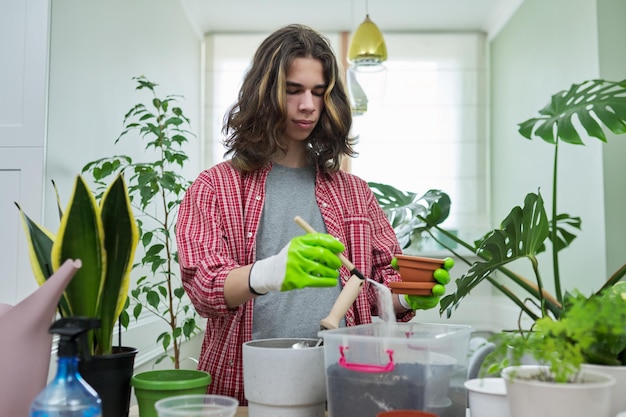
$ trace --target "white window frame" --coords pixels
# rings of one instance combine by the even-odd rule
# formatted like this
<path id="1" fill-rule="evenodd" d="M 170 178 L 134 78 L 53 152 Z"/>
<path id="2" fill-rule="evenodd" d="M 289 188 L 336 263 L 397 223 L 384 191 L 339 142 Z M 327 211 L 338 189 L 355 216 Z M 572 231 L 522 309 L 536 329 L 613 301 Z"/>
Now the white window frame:
<path id="1" fill-rule="evenodd" d="M 385 33 L 389 59 L 385 63 L 386 70 L 382 79 L 383 91 L 369 97 L 368 110 L 365 114 L 354 117 L 353 134 L 360 138 L 356 148 L 360 155 L 351 161 L 350 170 L 367 181 L 390 184 L 400 189 L 421 194 L 430 189 L 441 189 L 451 196 L 452 203 L 450 217 L 443 225 L 448 229 L 454 230 L 465 239 L 473 239 L 488 226 L 488 173 L 487 120 L 488 110 L 486 36 L 482 33 Z M 223 161 L 222 128 L 224 114 L 236 99 L 242 78 L 257 47 L 267 34 L 211 34 L 206 37 L 206 121 L 206 146 L 205 167 Z M 339 50 L 340 34 L 327 34 L 335 51 Z M 367 93 L 370 87 L 364 84 Z"/>

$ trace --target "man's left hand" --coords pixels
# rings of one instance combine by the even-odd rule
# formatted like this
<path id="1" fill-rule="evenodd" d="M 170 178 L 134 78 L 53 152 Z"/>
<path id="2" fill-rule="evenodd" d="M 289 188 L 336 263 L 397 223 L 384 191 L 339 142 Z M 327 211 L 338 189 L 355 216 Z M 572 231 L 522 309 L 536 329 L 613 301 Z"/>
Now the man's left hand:
<path id="1" fill-rule="evenodd" d="M 424 310 L 431 309 L 437 306 L 439 303 L 441 296 L 445 294 L 445 287 L 451 280 L 449 272 L 454 265 L 454 260 L 448 257 L 444 259 L 443 268 L 436 269 L 433 273 L 433 277 L 437 283 L 433 286 L 432 295 L 421 296 L 415 295 L 402 294 L 407 305 L 413 310 Z M 398 271 L 397 258 L 392 258 L 392 267 Z"/>

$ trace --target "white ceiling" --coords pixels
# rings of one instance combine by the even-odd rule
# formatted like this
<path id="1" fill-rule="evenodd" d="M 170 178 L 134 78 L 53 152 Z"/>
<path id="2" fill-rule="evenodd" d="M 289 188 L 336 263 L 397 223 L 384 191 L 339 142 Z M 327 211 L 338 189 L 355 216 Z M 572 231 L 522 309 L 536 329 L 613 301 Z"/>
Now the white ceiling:
<path id="1" fill-rule="evenodd" d="M 492 36 L 497 33 L 524 0 L 306 0 L 179 0 L 198 33 L 255 31 L 268 32 L 290 23 L 303 23 L 321 31 L 353 31 L 363 20 L 367 11 L 383 33 L 397 31 L 424 31 L 455 30 L 466 31 L 481 30 Z"/>

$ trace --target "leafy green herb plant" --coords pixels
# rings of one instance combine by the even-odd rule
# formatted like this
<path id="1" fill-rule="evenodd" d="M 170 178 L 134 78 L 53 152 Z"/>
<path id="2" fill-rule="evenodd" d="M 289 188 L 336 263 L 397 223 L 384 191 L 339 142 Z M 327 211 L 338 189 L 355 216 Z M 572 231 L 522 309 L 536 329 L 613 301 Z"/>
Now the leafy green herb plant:
<path id="1" fill-rule="evenodd" d="M 148 104 L 140 103 L 133 106 L 124 117 L 124 129 L 116 140 L 116 144 L 132 132 L 143 141 L 146 155 L 154 155 L 154 160 L 136 161 L 128 155 L 120 155 L 98 159 L 85 165 L 82 170 L 84 175 L 89 175 L 101 189 L 107 177 L 121 173 L 127 178 L 132 205 L 136 209 L 140 232 L 140 238 L 144 251 L 142 260 L 134 266 L 145 274 L 137 279 L 136 286 L 130 291 L 130 297 L 133 317 L 137 320 L 145 309 L 164 321 L 168 330 L 158 335 L 157 340 L 163 347 L 164 354 L 157 358 L 156 364 L 169 357 L 175 369 L 179 369 L 181 360 L 180 353 L 181 343 L 195 335 L 199 328 L 196 323 L 196 313 L 186 296 L 180 280 L 177 253 L 174 241 L 174 232 L 179 204 L 190 182 L 180 174 L 188 157 L 184 151 L 184 146 L 192 133 L 188 130 L 190 123 L 177 103 L 180 96 L 169 95 L 163 98 L 156 96 L 157 85 L 143 76 L 133 78 L 137 83 L 136 90 L 148 90 L 153 96 Z M 123 325 L 129 326 L 129 314 L 124 310 L 120 319 Z"/>
<path id="2" fill-rule="evenodd" d="M 531 357 L 539 363 L 548 367 L 543 380 L 562 383 L 575 381 L 583 363 L 612 366 L 626 366 L 626 295 L 624 283 L 619 283 L 612 287 L 587 297 L 577 292 L 567 295 L 565 302 L 565 308 L 561 317 L 557 319 L 546 316 L 537 320 L 530 331 L 498 333 L 492 340 L 496 343 L 496 349 L 487 357 L 482 371 L 487 374 L 499 374 L 505 367 L 523 364 L 525 358 Z"/>

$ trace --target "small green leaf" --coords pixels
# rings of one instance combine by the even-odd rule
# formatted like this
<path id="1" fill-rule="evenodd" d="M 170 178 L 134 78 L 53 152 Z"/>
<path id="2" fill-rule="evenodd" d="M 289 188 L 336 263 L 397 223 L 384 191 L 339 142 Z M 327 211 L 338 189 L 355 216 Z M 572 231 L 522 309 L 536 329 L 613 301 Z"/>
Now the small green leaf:
<path id="1" fill-rule="evenodd" d="M 136 320 L 140 317 L 143 307 L 144 306 L 140 303 L 136 303 L 133 309 L 133 316 Z"/>
<path id="2" fill-rule="evenodd" d="M 181 299 L 184 295 L 185 293 L 184 288 L 180 287 L 175 289 L 174 290 L 174 296 L 179 299 Z"/>
<path id="3" fill-rule="evenodd" d="M 158 293 L 154 291 L 149 291 L 146 295 L 146 300 L 150 306 L 151 306 L 156 309 L 158 308 L 158 305 L 160 301 L 160 298 Z"/>

